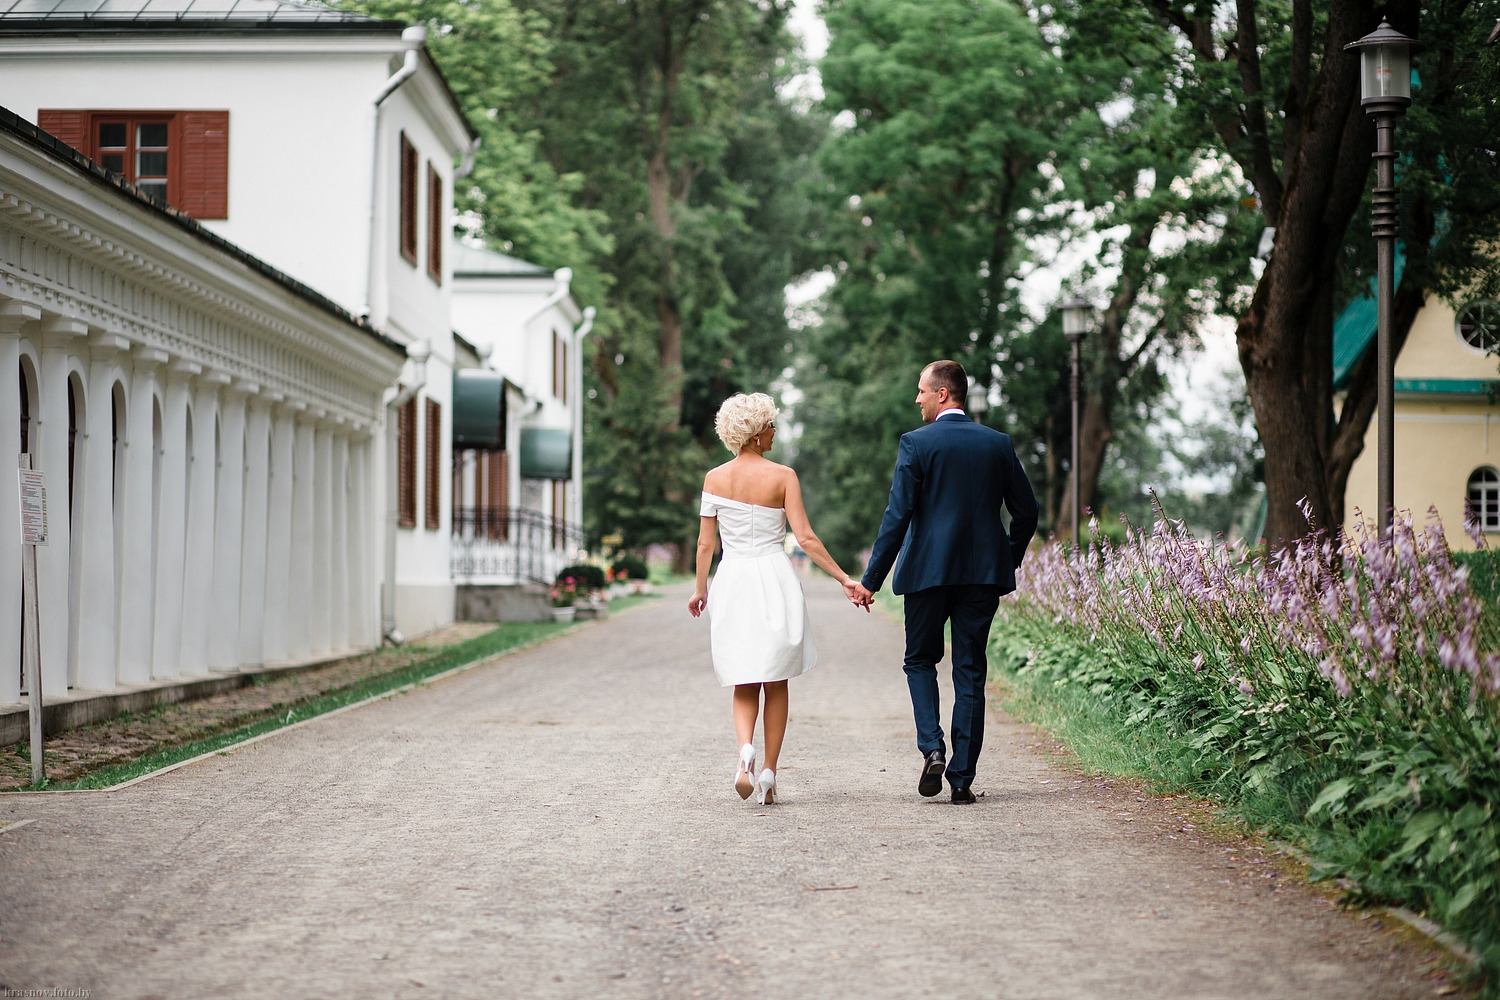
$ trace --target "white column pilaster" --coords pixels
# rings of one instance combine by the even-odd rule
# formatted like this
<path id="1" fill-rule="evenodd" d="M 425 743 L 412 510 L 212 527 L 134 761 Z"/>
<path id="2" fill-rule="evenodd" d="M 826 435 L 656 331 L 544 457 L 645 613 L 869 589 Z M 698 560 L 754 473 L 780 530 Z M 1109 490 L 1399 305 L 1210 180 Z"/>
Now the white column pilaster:
<path id="1" fill-rule="evenodd" d="M 156 576 L 152 663 L 152 675 L 155 679 L 180 676 L 183 632 L 185 554 L 187 542 L 189 472 L 188 466 L 189 448 L 187 425 L 191 377 L 201 373 L 201 366 L 185 361 L 176 361 L 168 367 L 163 396 L 159 488 L 156 529 Z"/>
<path id="2" fill-rule="evenodd" d="M 371 538 L 369 527 L 368 483 L 369 471 L 367 460 L 368 438 L 358 438 L 351 442 L 349 450 L 349 474 L 350 496 L 347 557 L 348 561 L 348 618 L 351 647 L 364 647 L 376 644 L 373 622 L 373 561 L 368 557 Z"/>
<path id="3" fill-rule="evenodd" d="M 113 391 L 118 356 L 129 348 L 129 341 L 115 334 L 97 333 L 90 338 L 90 363 L 84 425 L 74 445 L 81 458 L 82 471 L 75 486 L 75 518 L 82 536 L 74 541 L 81 548 L 78 622 L 73 640 L 77 650 L 76 687 L 89 690 L 112 690 L 116 684 L 118 602 L 116 593 L 115 538 L 114 400 Z"/>
<path id="4" fill-rule="evenodd" d="M 276 407 L 272 424 L 272 440 L 268 500 L 263 663 L 280 663 L 290 659 L 289 619 L 292 566 L 291 562 L 295 490 L 295 418 L 298 411 L 295 404 L 282 404 Z"/>
<path id="5" fill-rule="evenodd" d="M 68 504 L 68 348 L 73 338 L 87 333 L 87 325 L 79 320 L 59 319 L 44 324 L 39 391 L 38 449 L 39 466 L 47 475 L 49 512 L 49 544 L 37 549 L 40 640 L 44 696 L 64 695 L 67 691 L 73 652 L 71 641 L 72 571 L 71 532 Z"/>
<path id="6" fill-rule="evenodd" d="M 291 546 L 291 569 L 288 590 L 288 654 L 291 659 L 305 659 L 311 651 L 311 605 L 314 558 L 313 527 L 315 512 L 315 487 L 316 469 L 314 441 L 314 423 L 305 415 L 296 422 L 294 456 L 292 513 L 290 524 Z"/>
<path id="7" fill-rule="evenodd" d="M 119 603 L 116 677 L 120 684 L 145 684 L 152 676 L 155 576 L 154 570 L 157 544 L 157 476 L 160 453 L 156 446 L 155 405 L 157 382 L 156 370 L 168 360 L 166 352 L 138 347 L 133 358 L 124 431 L 123 515 L 119 575 Z"/>
<path id="8" fill-rule="evenodd" d="M 349 605 L 348 592 L 349 582 L 349 512 L 351 496 L 349 478 L 349 439 L 342 426 L 332 438 L 331 518 L 330 535 L 329 638 L 330 650 L 341 651 L 350 648 Z"/>
<path id="9" fill-rule="evenodd" d="M 266 662 L 264 653 L 266 557 L 269 491 L 271 414 L 268 401 L 256 396 L 249 400 L 246 421 L 240 588 L 238 662 L 241 667 L 250 667 Z"/>
<path id="10" fill-rule="evenodd" d="M 214 578 L 216 485 L 218 460 L 216 437 L 219 392 L 230 380 L 229 375 L 213 372 L 200 377 L 194 386 L 193 433 L 184 571 L 183 608 L 183 632 L 180 672 L 184 674 L 202 674 L 208 671 L 208 637 L 211 630 L 221 627 L 221 623 L 212 620 L 212 602 Z"/>
<path id="11" fill-rule="evenodd" d="M 40 308 L 13 301 L 0 305 L 0 466 L 0 556 L 0 704 L 20 701 L 21 595 L 22 548 L 19 537 L 19 497 L 17 477 L 14 471 L 20 451 L 20 332 L 23 324 L 41 319 Z"/>
<path id="12" fill-rule="evenodd" d="M 312 561 L 312 589 L 309 613 L 309 651 L 316 656 L 326 653 L 331 649 L 331 573 L 333 481 L 332 430 L 325 412 L 320 412 L 314 430 L 314 465 Z"/>
<path id="13" fill-rule="evenodd" d="M 234 670 L 239 666 L 241 557 L 243 540 L 246 412 L 246 393 L 258 390 L 258 384 L 239 382 L 222 389 L 219 411 L 219 460 L 214 532 L 213 577 L 208 654 L 208 668 L 219 671 Z"/>

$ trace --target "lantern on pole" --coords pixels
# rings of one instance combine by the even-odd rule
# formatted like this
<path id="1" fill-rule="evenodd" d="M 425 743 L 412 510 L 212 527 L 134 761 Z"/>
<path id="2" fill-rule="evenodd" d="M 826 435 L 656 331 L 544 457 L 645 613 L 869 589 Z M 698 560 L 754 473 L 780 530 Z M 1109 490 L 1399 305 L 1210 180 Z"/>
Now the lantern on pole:
<path id="1" fill-rule="evenodd" d="M 1373 190 L 1372 231 L 1377 243 L 1377 370 L 1378 444 L 1377 448 L 1378 520 L 1380 535 L 1388 537 L 1393 517 L 1394 375 L 1393 322 L 1394 275 L 1398 201 L 1395 189 L 1394 123 L 1411 103 L 1411 53 L 1422 44 L 1394 29 L 1383 19 L 1375 30 L 1344 47 L 1360 53 L 1361 104 L 1376 125 L 1376 183 Z"/>
<path id="2" fill-rule="evenodd" d="M 1074 298 L 1064 302 L 1061 306 L 1063 332 L 1070 345 L 1071 376 L 1070 381 L 1071 427 L 1071 532 L 1074 549 L 1078 548 L 1080 540 L 1080 478 L 1079 461 L 1080 439 L 1079 401 L 1080 389 L 1080 345 L 1087 332 L 1092 306 L 1084 299 Z"/>

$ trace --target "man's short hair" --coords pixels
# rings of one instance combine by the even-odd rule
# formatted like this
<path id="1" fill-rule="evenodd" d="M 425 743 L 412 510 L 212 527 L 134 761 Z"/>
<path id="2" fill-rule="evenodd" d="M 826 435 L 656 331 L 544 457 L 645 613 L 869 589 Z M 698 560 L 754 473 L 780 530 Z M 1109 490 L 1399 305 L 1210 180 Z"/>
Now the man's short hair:
<path id="1" fill-rule="evenodd" d="M 968 389 L 968 380 L 965 370 L 961 364 L 950 360 L 938 360 L 927 365 L 924 372 L 932 391 L 946 387 L 949 392 L 949 399 L 961 406 L 965 406 Z"/>

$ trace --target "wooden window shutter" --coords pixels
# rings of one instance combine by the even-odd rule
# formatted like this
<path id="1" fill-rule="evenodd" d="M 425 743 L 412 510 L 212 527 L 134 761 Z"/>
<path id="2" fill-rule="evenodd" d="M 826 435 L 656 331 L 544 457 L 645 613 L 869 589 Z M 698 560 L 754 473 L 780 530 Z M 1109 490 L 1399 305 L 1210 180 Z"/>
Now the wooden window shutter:
<path id="1" fill-rule="evenodd" d="M 401 527 L 414 528 L 416 524 L 416 492 L 415 488 L 416 468 L 416 399 L 412 398 L 398 410 L 398 522 Z"/>
<path id="2" fill-rule="evenodd" d="M 436 531 L 441 525 L 440 497 L 441 439 L 441 404 L 430 398 L 426 400 L 425 496 L 425 528 Z"/>
<path id="3" fill-rule="evenodd" d="M 180 194 L 177 207 L 195 219 L 226 219 L 228 203 L 227 192 L 229 117 L 228 111 L 186 111 L 178 115 L 180 148 L 179 161 Z"/>
<path id="4" fill-rule="evenodd" d="M 489 452 L 489 482 L 487 503 L 494 512 L 491 536 L 505 541 L 508 536 L 508 458 L 506 451 Z"/>
<path id="5" fill-rule="evenodd" d="M 403 258 L 415 266 L 417 259 L 417 153 L 403 131 L 400 138 L 400 251 Z"/>
<path id="6" fill-rule="evenodd" d="M 443 181 L 429 161 L 427 172 L 428 197 L 427 256 L 427 270 L 430 277 L 441 285 L 442 278 L 442 266 L 444 219 Z"/>
<path id="7" fill-rule="evenodd" d="M 43 109 L 38 112 L 37 126 L 44 131 L 77 150 L 87 154 L 89 147 L 89 113 L 84 110 L 69 110 Z"/>

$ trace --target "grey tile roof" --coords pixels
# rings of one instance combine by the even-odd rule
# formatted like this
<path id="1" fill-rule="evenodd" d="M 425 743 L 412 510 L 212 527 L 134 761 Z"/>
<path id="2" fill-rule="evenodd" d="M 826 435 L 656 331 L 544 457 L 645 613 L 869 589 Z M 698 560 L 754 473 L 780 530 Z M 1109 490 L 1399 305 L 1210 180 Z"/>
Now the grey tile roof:
<path id="1" fill-rule="evenodd" d="M 54 27 L 84 28 L 90 26 L 118 28 L 126 24 L 167 24 L 185 22 L 223 22 L 224 26 L 252 24 L 285 26 L 320 24 L 353 25 L 371 25 L 384 23 L 364 15 L 291 0 L 0 0 L 0 32 L 7 27 L 7 22 L 41 22 Z"/>
<path id="2" fill-rule="evenodd" d="M 450 245 L 453 272 L 456 277 L 550 278 L 553 274 L 541 266 L 486 248 L 476 248 L 454 240 Z"/>

